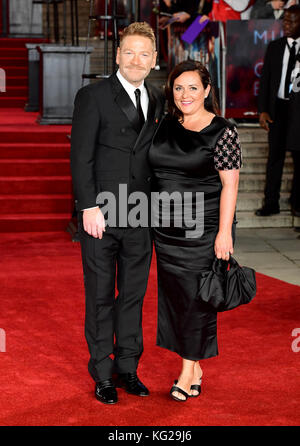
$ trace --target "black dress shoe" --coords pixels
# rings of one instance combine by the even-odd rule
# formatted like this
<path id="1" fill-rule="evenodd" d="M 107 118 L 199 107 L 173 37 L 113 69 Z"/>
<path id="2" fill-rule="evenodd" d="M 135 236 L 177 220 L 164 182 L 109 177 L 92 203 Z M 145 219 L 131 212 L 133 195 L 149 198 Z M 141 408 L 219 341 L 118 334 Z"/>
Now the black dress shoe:
<path id="1" fill-rule="evenodd" d="M 106 379 L 108 380 L 104 380 L 96 382 L 95 395 L 97 399 L 98 400 L 105 404 L 113 404 L 117 403 L 118 399 L 117 392 L 112 380 L 113 379 Z"/>
<path id="2" fill-rule="evenodd" d="M 134 373 L 118 374 L 116 379 L 115 382 L 116 387 L 123 388 L 127 393 L 139 396 L 147 396 L 149 395 L 149 391 L 144 384 L 140 381 L 135 372 Z"/>
<path id="3" fill-rule="evenodd" d="M 261 207 L 263 208 L 258 209 L 255 213 L 256 216 L 269 216 L 281 213 L 279 207 L 273 208 L 265 206 Z"/>

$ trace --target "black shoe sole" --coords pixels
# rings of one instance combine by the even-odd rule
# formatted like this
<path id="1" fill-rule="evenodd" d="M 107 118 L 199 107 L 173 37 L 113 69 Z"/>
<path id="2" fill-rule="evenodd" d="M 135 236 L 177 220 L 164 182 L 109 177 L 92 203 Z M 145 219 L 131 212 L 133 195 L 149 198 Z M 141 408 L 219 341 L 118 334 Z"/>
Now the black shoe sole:
<path id="1" fill-rule="evenodd" d="M 138 394 L 133 392 L 127 391 L 129 390 L 123 389 L 127 392 L 126 393 L 137 396 L 142 397 L 147 397 L 150 395 L 148 394 Z"/>
<path id="2" fill-rule="evenodd" d="M 133 395 L 142 397 L 146 397 L 150 395 L 148 394 L 140 394 L 133 392 L 132 392 L 128 390 L 124 387 L 120 386 L 118 386 L 118 388 L 122 388 L 126 393 Z"/>
<path id="3" fill-rule="evenodd" d="M 117 403 L 118 401 L 118 400 L 113 402 L 109 402 L 105 401 L 99 397 L 100 396 L 95 395 L 96 399 L 102 403 L 105 404 L 109 405 L 113 405 Z"/>
<path id="4" fill-rule="evenodd" d="M 132 392 L 126 389 L 126 387 L 120 384 L 116 383 L 114 383 L 116 388 L 120 388 L 124 390 L 127 393 L 132 395 L 144 397 L 149 396 L 149 392 L 148 394 L 138 394 L 134 392 Z"/>

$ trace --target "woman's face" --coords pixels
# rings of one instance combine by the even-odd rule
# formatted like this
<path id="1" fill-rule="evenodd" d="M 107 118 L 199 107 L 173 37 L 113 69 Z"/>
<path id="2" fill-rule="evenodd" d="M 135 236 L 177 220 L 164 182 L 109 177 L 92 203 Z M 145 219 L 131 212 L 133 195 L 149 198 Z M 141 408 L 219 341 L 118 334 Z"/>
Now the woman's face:
<path id="1" fill-rule="evenodd" d="M 204 110 L 204 99 L 208 96 L 210 89 L 210 85 L 208 85 L 206 89 L 204 89 L 200 76 L 197 71 L 188 71 L 183 73 L 175 79 L 173 87 L 173 92 L 174 102 L 180 111 L 185 115 L 192 115 L 196 113 L 200 112 Z"/>

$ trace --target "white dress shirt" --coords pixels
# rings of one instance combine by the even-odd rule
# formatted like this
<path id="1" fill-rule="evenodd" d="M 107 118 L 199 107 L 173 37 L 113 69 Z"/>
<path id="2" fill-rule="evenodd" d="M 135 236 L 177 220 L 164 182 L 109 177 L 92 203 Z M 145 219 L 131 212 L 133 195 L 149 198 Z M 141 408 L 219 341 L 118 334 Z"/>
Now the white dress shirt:
<path id="1" fill-rule="evenodd" d="M 136 87 L 130 83 L 124 78 L 120 72 L 120 70 L 118 70 L 116 74 L 123 87 L 129 96 L 133 103 L 136 108 L 136 99 L 134 91 L 135 92 L 136 88 L 139 88 L 141 92 L 141 105 L 145 119 L 145 122 L 147 119 L 148 107 L 149 103 L 149 99 L 147 91 L 143 80 L 142 83 L 139 87 Z M 98 207 L 99 206 L 94 206 L 96 207 L 92 207 L 84 209 L 82 210 L 94 209 Z"/>
<path id="2" fill-rule="evenodd" d="M 118 70 L 116 74 L 123 87 L 126 91 L 133 103 L 136 108 L 136 99 L 134 91 L 135 92 L 136 88 L 139 88 L 141 92 L 141 105 L 145 119 L 145 121 L 147 120 L 147 116 L 148 110 L 149 100 L 147 91 L 144 84 L 143 80 L 142 83 L 139 87 L 136 87 L 129 82 L 124 78 L 120 72 L 120 70 Z"/>
<path id="3" fill-rule="evenodd" d="M 288 64 L 289 59 L 290 51 L 287 45 L 286 45 L 283 58 L 282 71 L 280 84 L 278 92 L 278 98 L 282 99 L 286 99 L 285 96 L 285 82 Z M 298 53 L 300 48 L 300 37 L 296 39 L 296 40 L 292 38 L 287 38 L 287 41 L 290 48 L 291 48 L 294 41 L 296 41 L 295 52 Z"/>

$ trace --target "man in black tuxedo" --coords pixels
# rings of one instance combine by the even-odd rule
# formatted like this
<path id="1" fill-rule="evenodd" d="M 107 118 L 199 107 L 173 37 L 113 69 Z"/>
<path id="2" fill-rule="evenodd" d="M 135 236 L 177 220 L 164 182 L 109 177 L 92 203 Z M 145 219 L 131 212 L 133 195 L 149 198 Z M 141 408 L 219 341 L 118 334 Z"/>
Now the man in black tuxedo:
<path id="1" fill-rule="evenodd" d="M 293 80 L 297 59 L 300 49 L 300 5 L 295 5 L 285 10 L 283 21 L 283 29 L 285 36 L 270 43 L 266 52 L 260 85 L 258 101 L 259 119 L 261 127 L 269 132 L 269 155 L 267 165 L 265 195 L 264 206 L 256 211 L 256 216 L 267 216 L 280 213 L 279 200 L 282 174 L 286 150 L 291 150 L 294 163 L 294 172 L 291 197 L 290 199 L 293 215 L 300 215 L 300 197 L 299 186 L 300 164 L 300 146 L 299 141 L 287 142 L 287 135 L 294 135 L 300 124 L 300 109 L 293 106 L 295 100 L 291 101 Z"/>
<path id="2" fill-rule="evenodd" d="M 79 213 L 79 227 L 82 255 L 86 300 L 85 334 L 90 354 L 88 369 L 96 384 L 95 397 L 103 403 L 113 404 L 118 401 L 116 387 L 122 387 L 129 393 L 144 397 L 150 393 L 137 376 L 138 361 L 143 351 L 142 320 L 142 305 L 147 284 L 152 252 L 152 243 L 149 227 L 129 227 L 126 216 L 118 214 L 116 225 L 106 223 L 97 199 L 98 193 L 109 192 L 114 195 L 118 207 L 120 185 L 127 188 L 128 195 L 138 191 L 150 196 L 151 171 L 148 162 L 148 150 L 164 108 L 164 97 L 160 91 L 144 81 L 156 61 L 155 38 L 152 28 L 144 22 L 130 24 L 122 34 L 116 60 L 120 70 L 107 79 L 81 88 L 76 95 L 71 138 L 71 167 L 76 206 Z M 115 299 L 115 286 L 117 278 L 118 295 Z M 124 201 L 119 204 L 124 208 Z"/>

